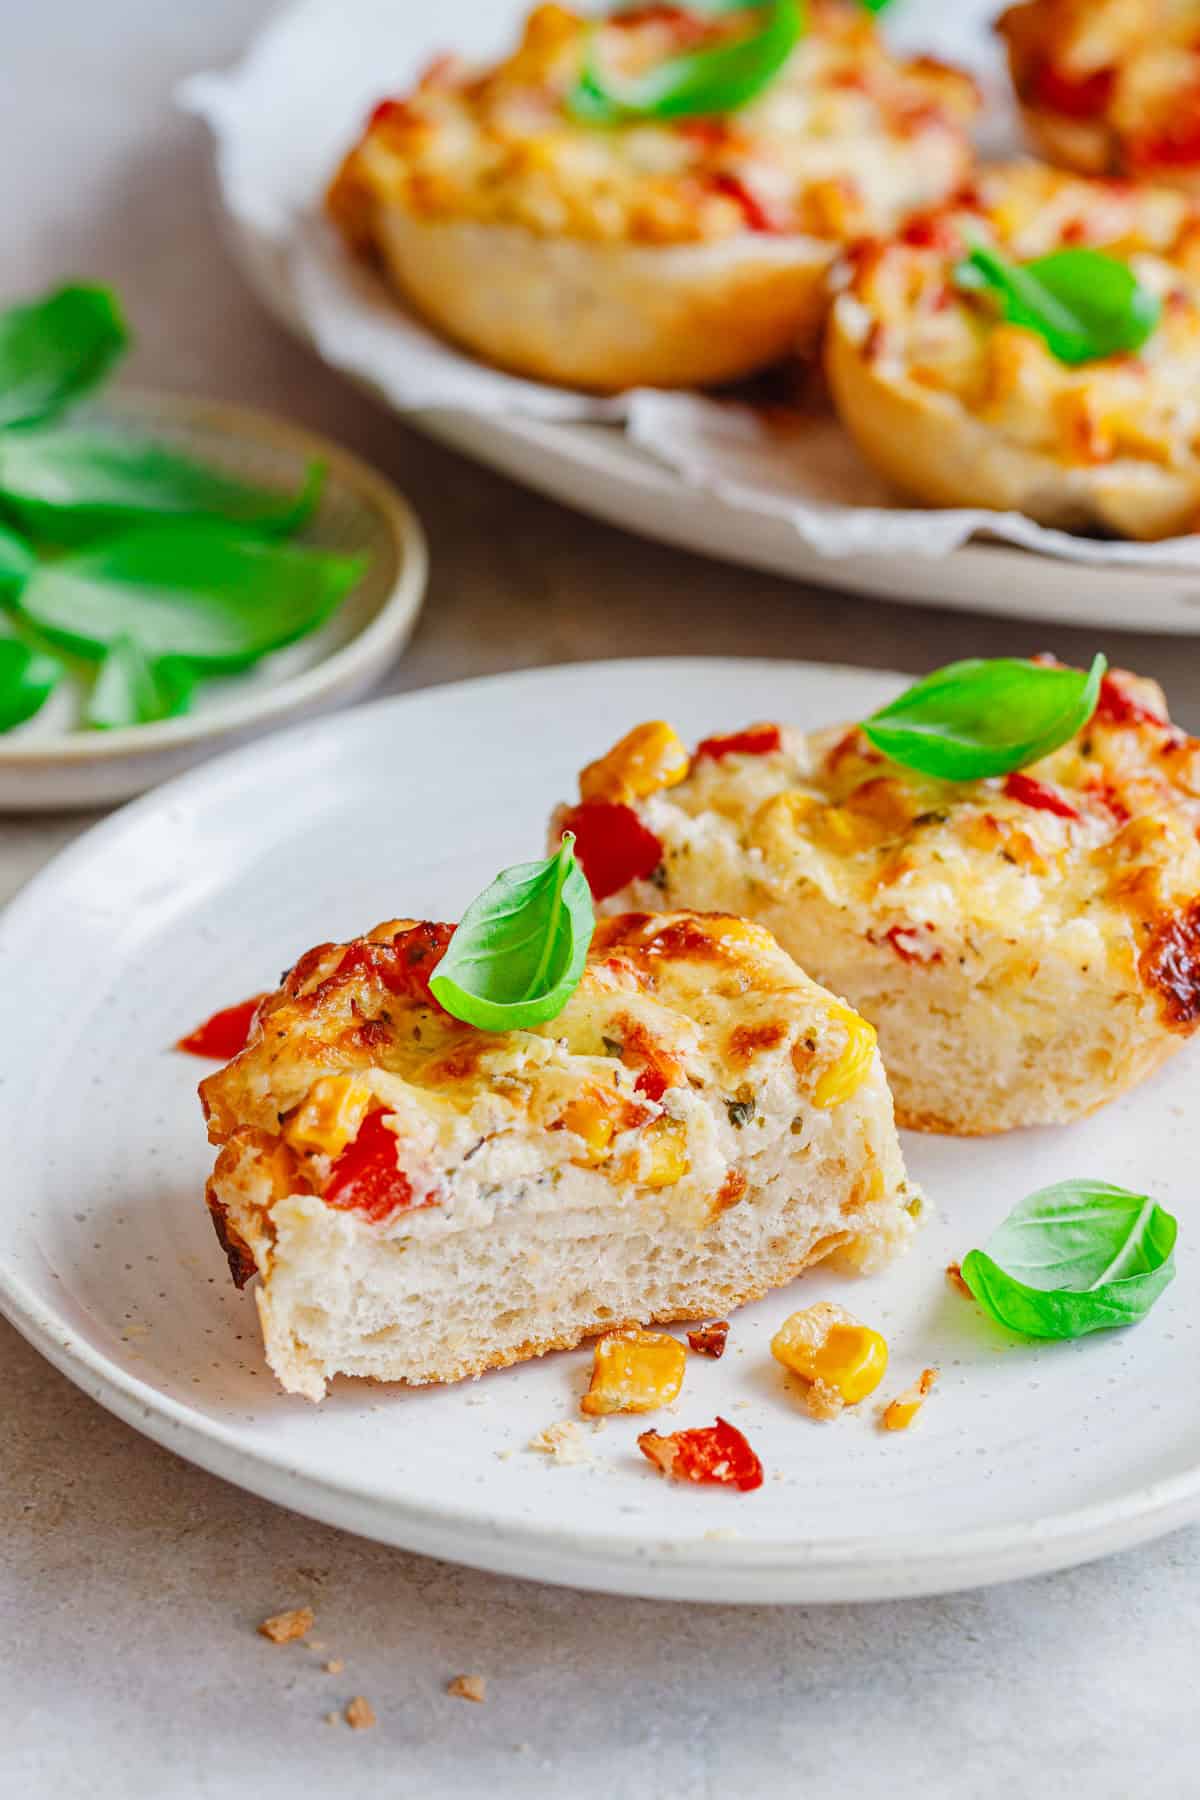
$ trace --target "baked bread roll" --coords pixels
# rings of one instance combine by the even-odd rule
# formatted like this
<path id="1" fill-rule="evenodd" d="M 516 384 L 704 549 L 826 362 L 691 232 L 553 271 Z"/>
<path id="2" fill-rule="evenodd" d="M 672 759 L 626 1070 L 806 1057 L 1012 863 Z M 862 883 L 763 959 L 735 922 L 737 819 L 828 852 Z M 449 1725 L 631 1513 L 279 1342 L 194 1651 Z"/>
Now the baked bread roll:
<path id="1" fill-rule="evenodd" d="M 949 208 L 911 222 L 899 238 L 865 247 L 831 313 L 825 363 L 836 410 L 866 460 L 904 495 L 934 507 L 968 506 L 1020 511 L 1043 524 L 1151 540 L 1193 531 L 1200 506 L 1200 420 L 1189 398 L 1200 372 L 1200 232 L 1194 204 L 1179 192 L 1083 181 L 1033 163 L 983 171 L 974 189 Z M 1017 263 L 1081 244 L 1104 251 L 1126 263 L 1161 305 L 1161 319 L 1140 349 L 1073 364 L 1059 360 L 1036 330 L 1002 320 L 988 295 L 962 292 L 954 274 L 973 240 L 995 245 Z"/>
<path id="2" fill-rule="evenodd" d="M 1160 689 L 1121 671 L 1105 676 L 1096 713 L 1080 734 L 1037 764 L 1004 778 L 954 783 L 921 775 L 885 759 L 855 726 L 806 733 L 769 723 L 705 743 L 682 764 L 662 723 L 639 727 L 583 774 L 581 804 L 558 813 L 552 830 L 576 832 L 576 853 L 607 907 L 684 906 L 740 913 L 766 926 L 798 961 L 876 1025 L 900 1125 L 922 1131 L 980 1134 L 1078 1119 L 1143 1080 L 1195 1031 L 1200 1013 L 1200 743 L 1170 725 Z"/>
<path id="3" fill-rule="evenodd" d="M 1006 44 L 1012 77 L 1026 128 L 1039 151 L 1057 165 L 1088 175 L 1128 177 L 1179 186 L 1200 195 L 1200 9 L 1174 0 L 1025 0 L 1002 14 L 996 25 Z"/>
<path id="4" fill-rule="evenodd" d="M 394 920 L 350 944 L 325 944 L 305 955 L 261 1008 L 247 1048 L 200 1086 L 211 1139 L 220 1147 L 207 1201 L 238 1285 L 253 1277 L 268 1362 L 286 1390 L 318 1400 L 337 1373 L 416 1383 L 451 1381 L 560 1348 L 623 1323 L 720 1316 L 835 1253 L 856 1267 L 875 1268 L 907 1242 L 917 1201 L 906 1180 L 873 1030 L 804 975 L 763 929 L 734 919 L 675 914 L 601 919 L 581 984 L 558 1017 L 540 1028 L 491 1035 L 458 1022 L 432 1001 L 427 982 L 450 937 L 449 927 Z"/>
<path id="5" fill-rule="evenodd" d="M 436 328 L 477 356 L 526 377 L 592 390 L 708 384 L 739 378 L 812 341 L 827 306 L 826 273 L 838 248 L 864 233 L 890 230 L 907 212 L 952 192 L 970 167 L 966 128 L 978 102 L 971 79 L 926 59 L 899 60 L 886 53 L 861 5 L 817 0 L 809 9 L 809 27 L 784 67 L 748 105 L 726 115 L 591 124 L 572 116 L 568 101 L 593 50 L 596 22 L 555 4 L 535 8 L 516 52 L 484 74 L 442 57 L 408 97 L 379 105 L 328 192 L 328 210 L 352 248 L 375 259 L 400 293 Z M 641 69 L 745 29 L 747 12 L 690 11 L 683 5 L 628 8 L 599 27 L 599 52 L 624 69 Z"/>

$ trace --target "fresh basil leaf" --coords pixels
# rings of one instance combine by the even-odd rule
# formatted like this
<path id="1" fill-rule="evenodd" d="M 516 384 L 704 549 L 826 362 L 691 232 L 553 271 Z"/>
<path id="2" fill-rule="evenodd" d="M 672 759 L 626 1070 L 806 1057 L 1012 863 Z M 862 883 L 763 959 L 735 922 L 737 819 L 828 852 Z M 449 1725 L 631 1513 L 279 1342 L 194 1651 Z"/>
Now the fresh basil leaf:
<path id="1" fill-rule="evenodd" d="M 1094 712 L 1107 659 L 1099 653 L 1087 672 L 1015 659 L 973 659 L 951 664 L 920 681 L 863 723 L 868 740 L 893 760 L 922 773 L 950 781 L 967 781 L 1007 773 L 1038 761 L 1078 732 Z"/>
<path id="2" fill-rule="evenodd" d="M 29 647 L 15 637 L 0 637 L 0 732 L 9 730 L 34 715 L 53 691 L 62 675 L 61 665 L 53 658 Z"/>
<path id="3" fill-rule="evenodd" d="M 1038 332 L 1057 359 L 1072 366 L 1139 348 L 1159 326 L 1162 309 L 1160 298 L 1142 285 L 1128 265 L 1098 250 L 1084 247 L 1062 249 L 1024 264 L 1013 263 L 988 246 L 975 245 L 955 271 L 956 284 L 968 291 L 987 291 L 998 301 L 1005 320 Z"/>
<path id="4" fill-rule="evenodd" d="M 14 532 L 0 524 L 0 600 L 20 588 L 36 566 L 36 559 L 32 546 Z"/>
<path id="5" fill-rule="evenodd" d="M 636 77 L 623 78 L 602 72 L 590 53 L 577 85 L 567 98 L 567 110 L 581 123 L 608 124 L 639 118 L 667 119 L 728 113 L 745 105 L 764 89 L 787 61 L 805 29 L 802 0 L 769 0 L 766 20 L 758 31 L 732 41 L 669 58 Z M 735 10 L 723 5 L 721 11 Z"/>
<path id="6" fill-rule="evenodd" d="M 15 307 L 0 314 L 0 427 L 31 424 L 57 413 L 101 380 L 127 346 L 128 334 L 116 296 L 106 287 L 74 285 L 66 286 L 33 303 Z"/>
<path id="7" fill-rule="evenodd" d="M 234 537 L 216 526 L 182 523 L 143 527 L 56 561 L 39 565 L 15 600 L 16 610 L 52 640 L 86 657 L 99 657 L 121 638 L 131 638 L 151 662 L 167 657 L 184 658 L 200 670 L 236 671 L 311 631 L 324 622 L 359 578 L 365 559 Z"/>
<path id="8" fill-rule="evenodd" d="M 574 835 L 567 832 L 556 853 L 545 861 L 518 865 L 502 871 L 467 910 L 429 984 L 433 995 L 446 1011 L 469 1024 L 491 1031 L 525 1028 L 553 1019 L 562 1011 L 581 980 L 595 921 L 591 893 L 574 854 Z"/>
<path id="9" fill-rule="evenodd" d="M 311 463 L 298 493 L 288 494 L 252 486 L 149 441 L 139 441 L 113 431 L 90 427 L 29 431 L 0 438 L 0 504 L 31 535 L 59 543 L 77 543 L 106 532 L 161 518 L 185 517 L 225 522 L 251 534 L 284 535 L 301 525 L 314 511 L 324 479 L 324 464 Z"/>
<path id="10" fill-rule="evenodd" d="M 1148 1197 L 1102 1182 L 1075 1179 L 1037 1191 L 1021 1201 L 982 1250 L 972 1250 L 962 1262 L 961 1273 L 977 1302 L 996 1320 L 1023 1335 L 1053 1339 L 1075 1338 L 1093 1331 L 1132 1324 L 1141 1320 L 1174 1277 L 1173 1255 L 1178 1221 Z"/>
<path id="11" fill-rule="evenodd" d="M 136 643 L 128 637 L 119 637 L 110 645 L 101 663 L 85 712 L 85 723 L 93 728 L 114 729 L 152 721 L 163 716 L 162 700 L 152 667 Z"/>

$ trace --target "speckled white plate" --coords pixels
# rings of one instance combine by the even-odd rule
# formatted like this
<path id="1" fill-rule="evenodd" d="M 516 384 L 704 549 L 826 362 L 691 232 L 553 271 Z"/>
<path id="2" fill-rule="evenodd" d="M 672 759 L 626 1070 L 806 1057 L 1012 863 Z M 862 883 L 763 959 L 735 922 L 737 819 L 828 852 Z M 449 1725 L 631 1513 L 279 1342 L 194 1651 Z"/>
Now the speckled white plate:
<path id="1" fill-rule="evenodd" d="M 768 1480 L 752 1495 L 665 1484 L 636 1452 L 636 1418 L 585 1429 L 591 1465 L 559 1467 L 525 1448 L 538 1429 L 574 1415 L 591 1356 L 569 1352 L 452 1389 L 411 1391 L 338 1382 L 322 1408 L 280 1394 L 262 1361 L 252 1298 L 233 1291 L 201 1201 L 210 1153 L 193 1090 L 205 1067 L 168 1046 L 212 1009 L 267 985 L 305 947 L 400 913 L 451 917 L 500 865 L 539 851 L 547 810 L 624 722 L 666 713 L 688 734 L 768 715 L 814 724 L 863 715 L 896 688 L 896 677 L 800 664 L 678 660 L 564 667 L 439 689 L 355 710 L 225 757 L 143 799 L 89 833 L 46 870 L 0 919 L 0 982 L 5 1024 L 0 1103 L 0 1307 L 78 1385 L 157 1441 L 255 1492 L 368 1536 L 491 1569 L 615 1591 L 711 1600 L 812 1601 L 933 1592 L 1051 1569 L 1148 1538 L 1200 1514 L 1196 1056 L 1187 1050 L 1155 1081 L 1082 1126 L 972 1142 L 910 1137 L 905 1150 L 931 1201 L 927 1221 L 905 1261 L 870 1281 L 814 1274 L 737 1315 L 723 1362 L 692 1357 L 674 1425 L 730 1417 L 760 1450 Z M 1179 1277 L 1143 1325 L 1071 1344 L 1035 1346 L 1011 1340 L 950 1291 L 942 1273 L 1034 1186 L 1089 1173 L 1149 1190 L 1180 1215 Z M 838 1298 L 887 1333 L 893 1357 L 884 1396 L 933 1363 L 943 1377 L 912 1432 L 885 1436 L 870 1406 L 829 1426 L 809 1421 L 768 1352 L 769 1334 L 788 1311 L 823 1297 Z"/>
<path id="2" fill-rule="evenodd" d="M 135 435 L 211 464 L 245 481 L 287 492 L 297 490 L 311 461 L 324 461 L 328 473 L 317 510 L 294 540 L 298 545 L 366 556 L 368 562 L 360 579 L 325 624 L 296 643 L 268 655 L 247 671 L 199 682 L 193 709 L 183 717 L 101 732 L 79 725 L 86 686 L 71 671 L 33 719 L 0 736 L 0 812 L 101 806 L 124 800 L 204 759 L 270 728 L 359 698 L 381 677 L 411 635 L 424 596 L 428 563 L 424 534 L 411 506 L 385 478 L 327 438 L 265 413 L 212 400 L 115 388 L 84 410 L 84 416 L 118 434 Z"/>

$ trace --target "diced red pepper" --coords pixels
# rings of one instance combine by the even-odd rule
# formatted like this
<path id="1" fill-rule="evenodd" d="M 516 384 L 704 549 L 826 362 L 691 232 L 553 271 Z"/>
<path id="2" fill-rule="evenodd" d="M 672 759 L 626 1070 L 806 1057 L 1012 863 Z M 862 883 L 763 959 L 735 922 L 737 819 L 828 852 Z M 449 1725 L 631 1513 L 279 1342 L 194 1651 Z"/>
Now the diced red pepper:
<path id="1" fill-rule="evenodd" d="M 429 987 L 429 979 L 445 954 L 455 928 L 451 924 L 424 922 L 400 932 L 389 944 L 360 939 L 349 946 L 333 973 L 333 979 L 359 974 L 377 977 L 390 993 L 437 1006 Z"/>
<path id="2" fill-rule="evenodd" d="M 260 1004 L 268 995 L 262 993 L 217 1012 L 189 1034 L 177 1041 L 176 1047 L 179 1051 L 227 1062 L 245 1048 L 253 1021 Z"/>
<path id="3" fill-rule="evenodd" d="M 763 1484 L 763 1468 L 760 1460 L 743 1435 L 729 1423 L 718 1417 L 714 1426 L 689 1429 L 666 1435 L 649 1430 L 638 1437 L 638 1444 L 644 1455 L 664 1474 L 676 1479 L 706 1484 L 731 1485 L 744 1492 L 755 1490 Z"/>
<path id="4" fill-rule="evenodd" d="M 953 215 L 943 210 L 916 214 L 909 219 L 900 234 L 901 241 L 905 244 L 917 248 L 931 248 L 948 255 L 959 254 L 963 242 L 961 230 Z"/>
<path id="5" fill-rule="evenodd" d="M 413 116 L 411 107 L 406 101 L 386 97 L 376 105 L 368 116 L 367 130 L 392 124 L 398 125 L 409 121 Z"/>
<path id="6" fill-rule="evenodd" d="M 688 1331 L 687 1335 L 689 1346 L 694 1352 L 718 1360 L 724 1353 L 730 1328 L 728 1321 L 720 1320 Z"/>
<path id="7" fill-rule="evenodd" d="M 894 952 L 904 962 L 910 964 L 934 964 L 942 961 L 942 950 L 935 945 L 932 925 L 894 925 L 884 935 Z"/>
<path id="8" fill-rule="evenodd" d="M 754 191 L 742 178 L 730 171 L 719 171 L 704 178 L 712 190 L 734 200 L 740 207 L 746 223 L 751 231 L 770 234 L 784 234 L 795 228 L 793 220 L 782 212 L 771 207 L 764 197 Z"/>
<path id="9" fill-rule="evenodd" d="M 1188 167 L 1200 163 L 1200 92 L 1194 91 L 1181 99 L 1170 122 L 1161 130 L 1143 135 L 1130 143 L 1128 153 L 1131 164 L 1140 171 L 1152 171 L 1157 168 Z"/>
<path id="10" fill-rule="evenodd" d="M 562 829 L 576 834 L 575 851 L 595 900 L 602 901 L 627 885 L 632 880 L 649 876 L 662 862 L 663 850 L 660 841 L 643 823 L 632 808 L 624 804 L 604 801 L 585 801 L 567 811 L 562 821 Z"/>
<path id="11" fill-rule="evenodd" d="M 662 1071 L 656 1068 L 646 1068 L 636 1077 L 635 1090 L 653 1102 L 659 1102 L 667 1088 L 667 1080 Z"/>
<path id="12" fill-rule="evenodd" d="M 1004 792 L 1007 797 L 1036 809 L 1044 810 L 1062 818 L 1078 820 L 1080 815 L 1059 790 L 1020 771 L 1007 775 L 1004 786 Z"/>
<path id="13" fill-rule="evenodd" d="M 1104 111 L 1112 95 L 1116 73 L 1113 67 L 1102 68 L 1084 76 L 1075 76 L 1047 61 L 1037 69 L 1029 88 L 1029 98 L 1033 104 L 1075 119 L 1094 118 Z"/>
<path id="14" fill-rule="evenodd" d="M 773 724 L 764 724 L 750 727 L 738 733 L 710 737 L 701 741 L 697 747 L 696 758 L 707 757 L 718 759 L 731 755 L 760 755 L 773 753 L 781 748 L 782 736 L 780 726 Z"/>
<path id="15" fill-rule="evenodd" d="M 1094 717 L 1104 722 L 1114 724 L 1130 724 L 1153 723 L 1163 727 L 1167 722 L 1160 715 L 1135 698 L 1110 670 L 1102 679 Z"/>
<path id="16" fill-rule="evenodd" d="M 339 1209 L 358 1211 L 376 1223 L 398 1210 L 410 1208 L 415 1204 L 410 1179 L 397 1167 L 397 1137 L 384 1123 L 386 1115 L 382 1109 L 375 1109 L 365 1118 L 356 1137 L 335 1160 L 323 1197 L 326 1204 Z"/>

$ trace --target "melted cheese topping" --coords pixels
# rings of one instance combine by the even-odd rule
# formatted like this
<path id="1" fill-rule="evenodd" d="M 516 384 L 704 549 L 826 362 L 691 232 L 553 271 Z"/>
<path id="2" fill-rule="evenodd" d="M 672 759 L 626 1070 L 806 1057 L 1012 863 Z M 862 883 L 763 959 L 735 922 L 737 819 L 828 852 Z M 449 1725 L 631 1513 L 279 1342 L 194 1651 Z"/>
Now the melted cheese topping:
<path id="1" fill-rule="evenodd" d="M 666 904 L 703 894 L 706 869 L 725 904 L 753 914 L 772 904 L 802 904 L 806 893 L 821 896 L 846 913 L 847 924 L 873 943 L 887 943 L 902 962 L 919 963 L 976 951 L 985 940 L 1031 948 L 1048 938 L 1076 943 L 1081 963 L 1112 954 L 1158 996 L 1167 1023 L 1191 1028 L 1200 1013 L 1200 743 L 1169 724 L 1161 690 L 1122 671 L 1107 676 L 1096 715 L 1076 738 L 1017 776 L 954 784 L 924 776 L 888 761 L 855 727 L 808 734 L 783 729 L 781 747 L 766 754 L 697 755 L 687 780 L 639 802 L 639 815 L 664 847 L 658 887 Z"/>
<path id="2" fill-rule="evenodd" d="M 1006 13 L 1000 27 L 1008 41 L 1015 83 L 1023 101 L 1074 124 L 1092 125 L 1107 133 L 1110 172 L 1151 174 L 1183 166 L 1200 166 L 1200 7 L 1195 0 L 1030 0 Z"/>
<path id="3" fill-rule="evenodd" d="M 966 200 L 911 224 L 903 241 L 870 248 L 860 257 L 850 286 L 849 317 L 867 354 L 883 373 L 947 394 L 1011 443 L 1079 467 L 1132 458 L 1174 468 L 1193 464 L 1200 451 L 1200 215 L 1182 193 L 1079 180 L 1034 164 L 986 171 Z M 1090 245 L 1126 260 L 1163 305 L 1162 321 L 1139 351 L 1070 367 L 1057 359 L 1037 332 L 1001 321 L 989 297 L 962 294 L 952 283 L 953 270 L 971 236 L 994 242 L 1015 260 L 1025 261 L 1065 246 Z"/>
<path id="4" fill-rule="evenodd" d="M 330 208 L 352 242 L 369 249 L 374 208 L 396 204 L 422 217 L 516 224 L 539 234 L 655 244 L 718 241 L 753 228 L 839 240 L 890 228 L 904 212 L 942 197 L 960 180 L 968 162 L 964 131 L 978 104 L 971 79 L 925 58 L 902 61 L 888 55 L 861 6 L 820 0 L 809 7 L 809 28 L 784 70 L 746 108 L 725 117 L 595 127 L 573 121 L 565 106 L 595 39 L 600 62 L 627 74 L 745 29 L 745 15 L 689 13 L 684 6 L 647 6 L 601 24 L 550 3 L 531 13 L 518 51 L 490 71 L 476 75 L 453 58 L 440 58 L 410 97 L 379 106 L 331 188 Z"/>
<path id="5" fill-rule="evenodd" d="M 871 1028 L 809 980 L 763 929 L 721 915 L 629 915 L 599 921 L 581 984 L 559 1018 L 533 1029 L 496 1035 L 479 1031 L 442 1012 L 419 982 L 400 994 L 372 965 L 373 945 L 387 953 L 412 937 L 411 921 L 392 921 L 351 945 L 325 945 L 307 954 L 263 1007 L 248 1048 L 200 1086 L 211 1138 L 229 1147 L 230 1169 L 248 1150 L 271 1195 L 325 1191 L 341 1149 L 355 1140 L 364 1118 L 382 1107 L 415 1208 L 452 1209 L 461 1221 L 488 1217 L 502 1201 L 540 1191 L 547 1205 L 567 1169 L 582 1171 L 614 1199 L 638 1190 L 661 1192 L 664 1205 L 700 1222 L 739 1200 L 748 1186 L 742 1167 L 778 1140 L 819 1141 L 839 1107 L 871 1076 L 881 1082 Z M 407 1228 L 419 1229 L 423 1213 L 404 1211 Z"/>

